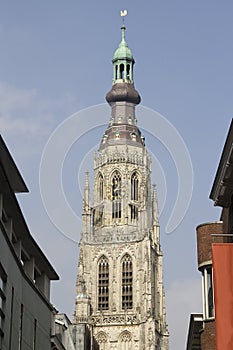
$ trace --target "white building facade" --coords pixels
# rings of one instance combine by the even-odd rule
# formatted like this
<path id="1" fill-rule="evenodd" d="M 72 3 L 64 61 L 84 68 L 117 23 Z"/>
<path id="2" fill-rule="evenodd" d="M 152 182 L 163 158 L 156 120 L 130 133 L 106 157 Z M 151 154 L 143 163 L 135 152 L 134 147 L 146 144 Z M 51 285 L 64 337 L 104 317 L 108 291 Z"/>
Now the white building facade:
<path id="1" fill-rule="evenodd" d="M 51 349 L 51 330 L 54 308 L 50 301 L 50 285 L 52 280 L 58 280 L 59 277 L 32 236 L 28 228 L 16 197 L 16 193 L 21 193 L 28 192 L 26 185 L 14 162 L 8 149 L 0 135 L 0 350 L 24 350 Z"/>

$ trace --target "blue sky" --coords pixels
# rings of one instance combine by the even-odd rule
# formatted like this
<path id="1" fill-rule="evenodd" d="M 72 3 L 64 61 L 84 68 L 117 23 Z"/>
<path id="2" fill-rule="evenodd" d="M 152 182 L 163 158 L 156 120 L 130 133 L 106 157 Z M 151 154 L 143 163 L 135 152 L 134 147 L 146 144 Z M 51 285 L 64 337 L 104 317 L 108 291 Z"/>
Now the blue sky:
<path id="1" fill-rule="evenodd" d="M 29 187 L 30 193 L 18 197 L 32 233 L 61 277 L 61 281 L 53 284 L 52 299 L 57 308 L 71 316 L 74 308 L 75 286 L 78 255 L 77 244 L 57 231 L 47 215 L 41 199 L 39 183 L 39 172 L 41 156 L 46 143 L 57 126 L 71 115 L 85 108 L 105 103 L 105 94 L 111 89 L 112 75 L 111 59 L 120 39 L 120 9 L 128 9 L 126 39 L 135 57 L 135 85 L 142 97 L 142 105 L 157 111 L 171 123 L 182 137 L 189 151 L 193 166 L 194 184 L 192 200 L 186 215 L 179 227 L 170 235 L 163 233 L 175 202 L 178 180 L 174 163 L 164 146 L 145 132 L 147 145 L 157 159 L 165 175 L 167 190 L 165 206 L 160 218 L 162 247 L 164 254 L 164 277 L 167 300 L 167 311 L 172 350 L 185 348 L 189 313 L 201 311 L 201 277 L 197 270 L 195 227 L 200 223 L 218 220 L 220 212 L 208 198 L 233 112 L 233 50 L 232 46 L 233 24 L 232 20 L 233 6 L 232 1 L 199 0 L 190 2 L 178 0 L 171 3 L 164 1 L 104 1 L 97 2 L 85 1 L 45 1 L 35 2 L 22 0 L 0 3 L 0 124 L 1 132 Z M 64 162 L 62 179 L 65 195 L 74 211 L 80 212 L 81 202 L 79 183 L 83 181 L 80 171 L 86 171 L 85 167 L 91 167 L 89 162 L 80 165 L 87 152 L 92 158 L 91 148 L 96 148 L 105 128 L 99 127 L 74 144 Z M 140 125 L 143 129 L 143 116 L 140 112 Z M 155 173 L 152 180 L 158 182 Z M 158 185 L 159 199 L 162 196 Z M 157 129 L 152 120 L 153 130 Z M 81 230 L 77 226 L 77 236 Z M 70 221 L 64 216 L 64 222 Z M 106 113 L 106 124 L 109 117 Z"/>

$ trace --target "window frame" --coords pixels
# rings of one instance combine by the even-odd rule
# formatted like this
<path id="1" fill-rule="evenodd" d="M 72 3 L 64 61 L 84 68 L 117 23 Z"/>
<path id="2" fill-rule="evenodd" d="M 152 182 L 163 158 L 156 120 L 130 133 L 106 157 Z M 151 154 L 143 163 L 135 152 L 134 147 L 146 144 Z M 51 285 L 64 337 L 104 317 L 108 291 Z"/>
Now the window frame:
<path id="1" fill-rule="evenodd" d="M 212 264 L 208 266 L 204 267 L 202 271 L 202 284 L 203 304 L 203 311 L 204 319 L 208 320 L 209 319 L 214 319 L 215 315 L 214 296 L 213 274 Z"/>
<path id="2" fill-rule="evenodd" d="M 130 206 L 130 216 L 131 222 L 134 222 L 138 220 L 138 207 L 137 203 L 139 202 L 139 176 L 136 170 L 134 170 L 131 176 L 130 181 L 130 197 L 131 201 Z"/>
<path id="3" fill-rule="evenodd" d="M 132 310 L 133 308 L 133 262 L 132 258 L 129 253 L 125 253 L 121 260 L 121 308 L 124 310 Z"/>
<path id="4" fill-rule="evenodd" d="M 98 287 L 97 299 L 97 308 L 100 312 L 101 311 L 109 310 L 109 262 L 108 258 L 104 255 L 102 255 L 99 260 L 98 262 L 97 275 L 98 282 L 97 289 Z"/>
<path id="5" fill-rule="evenodd" d="M 122 217 L 122 200 L 121 196 L 122 188 L 122 177 L 121 173 L 117 170 L 115 170 L 112 175 L 111 178 L 111 183 L 112 203 L 112 219 L 114 220 L 118 220 L 120 221 Z"/>

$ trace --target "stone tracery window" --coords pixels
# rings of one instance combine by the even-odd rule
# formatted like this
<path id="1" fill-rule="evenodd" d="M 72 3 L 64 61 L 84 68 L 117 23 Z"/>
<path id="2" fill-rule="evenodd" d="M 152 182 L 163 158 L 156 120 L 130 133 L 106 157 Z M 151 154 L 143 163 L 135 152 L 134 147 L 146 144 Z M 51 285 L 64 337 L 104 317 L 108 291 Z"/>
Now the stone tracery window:
<path id="1" fill-rule="evenodd" d="M 97 186 L 96 190 L 97 190 L 96 198 L 98 206 L 94 209 L 93 214 L 93 221 L 95 226 L 99 226 L 103 225 L 103 214 L 104 208 L 103 204 L 99 204 L 102 202 L 103 202 L 103 193 L 104 189 L 103 180 L 103 176 L 100 172 L 97 177 Z"/>
<path id="2" fill-rule="evenodd" d="M 139 181 L 138 175 L 136 171 L 134 171 L 131 177 L 131 200 L 138 201 L 138 197 Z"/>
<path id="3" fill-rule="evenodd" d="M 127 254 L 123 257 L 122 262 L 122 309 L 132 309 L 133 305 L 133 272 L 132 259 L 129 254 Z"/>
<path id="4" fill-rule="evenodd" d="M 103 176 L 100 172 L 98 175 L 97 186 L 97 194 L 98 198 L 97 199 L 98 203 L 102 201 L 103 199 Z"/>
<path id="5" fill-rule="evenodd" d="M 132 348 L 132 334 L 130 332 L 126 331 L 125 331 L 121 333 L 119 338 L 121 347 L 120 346 L 121 350 L 131 350 Z"/>
<path id="6" fill-rule="evenodd" d="M 138 201 L 139 199 L 139 180 L 138 175 L 136 171 L 134 171 L 131 177 L 131 200 L 134 201 Z M 138 217 L 138 206 L 134 204 L 131 204 L 131 221 L 136 220 Z"/>
<path id="7" fill-rule="evenodd" d="M 102 256 L 99 261 L 98 264 L 98 309 L 101 310 L 108 310 L 109 306 L 109 266 L 108 259 L 104 256 Z"/>
<path id="8" fill-rule="evenodd" d="M 115 171 L 112 177 L 112 218 L 115 219 L 120 219 L 121 217 L 121 175 L 119 171 Z"/>
<path id="9" fill-rule="evenodd" d="M 107 341 L 107 337 L 106 333 L 102 332 L 99 332 L 96 337 L 99 347 L 97 348 L 100 350 L 104 350 L 106 349 Z"/>

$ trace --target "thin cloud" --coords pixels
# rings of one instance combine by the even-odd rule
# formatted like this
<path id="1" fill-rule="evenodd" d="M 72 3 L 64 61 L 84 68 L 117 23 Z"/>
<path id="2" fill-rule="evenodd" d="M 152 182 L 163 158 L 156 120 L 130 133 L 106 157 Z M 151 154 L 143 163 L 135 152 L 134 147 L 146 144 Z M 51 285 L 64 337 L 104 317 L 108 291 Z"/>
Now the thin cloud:
<path id="1" fill-rule="evenodd" d="M 11 144 L 13 148 L 20 149 L 26 154 L 35 154 L 35 152 L 40 152 L 47 139 L 54 129 L 59 121 L 59 118 L 62 119 L 66 118 L 65 111 L 66 107 L 74 105 L 75 98 L 68 94 L 64 96 L 55 98 L 46 98 L 35 89 L 25 89 L 12 86 L 4 82 L 0 81 L 0 132 Z M 38 147 L 35 146 L 37 143 Z"/>

